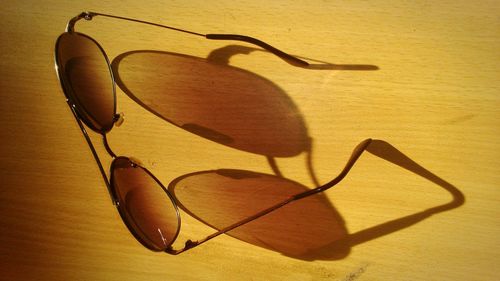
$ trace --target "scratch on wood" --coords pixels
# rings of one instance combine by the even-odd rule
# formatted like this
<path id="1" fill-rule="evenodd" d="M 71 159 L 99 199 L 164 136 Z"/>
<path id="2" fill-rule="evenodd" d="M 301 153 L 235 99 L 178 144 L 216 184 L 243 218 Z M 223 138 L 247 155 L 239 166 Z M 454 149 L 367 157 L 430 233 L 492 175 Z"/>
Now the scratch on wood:
<path id="1" fill-rule="evenodd" d="M 344 281 L 353 281 L 357 279 L 365 272 L 367 267 L 368 267 L 368 264 L 365 264 L 359 267 L 355 270 L 348 274 L 343 280 Z"/>

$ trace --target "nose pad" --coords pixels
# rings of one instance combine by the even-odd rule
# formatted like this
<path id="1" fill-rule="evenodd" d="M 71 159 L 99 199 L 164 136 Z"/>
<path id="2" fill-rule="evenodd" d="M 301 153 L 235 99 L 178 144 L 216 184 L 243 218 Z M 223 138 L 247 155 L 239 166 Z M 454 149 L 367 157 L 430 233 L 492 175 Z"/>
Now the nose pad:
<path id="1" fill-rule="evenodd" d="M 118 127 L 122 125 L 124 121 L 124 114 L 125 113 L 121 112 L 117 114 L 115 114 L 115 125 Z"/>

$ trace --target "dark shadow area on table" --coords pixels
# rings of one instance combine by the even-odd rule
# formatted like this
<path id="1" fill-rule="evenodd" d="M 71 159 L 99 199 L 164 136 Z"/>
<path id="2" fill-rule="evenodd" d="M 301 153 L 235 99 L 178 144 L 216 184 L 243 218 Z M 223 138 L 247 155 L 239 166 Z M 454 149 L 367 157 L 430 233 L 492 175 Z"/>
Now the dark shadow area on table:
<path id="1" fill-rule="evenodd" d="M 278 252 L 290 257 L 306 260 L 329 260 L 345 258 L 350 252 L 352 247 L 411 226 L 435 214 L 456 208 L 464 204 L 465 200 L 464 195 L 455 187 L 415 162 L 390 144 L 382 140 L 373 140 L 365 150 L 378 157 L 395 164 L 432 182 L 449 192 L 453 198 L 450 202 L 356 232 L 349 234 L 341 216 L 326 197 L 323 192 L 291 203 L 269 214 L 229 232 L 228 235 L 249 243 Z M 252 215 L 293 195 L 309 189 L 300 184 L 278 176 L 261 174 L 255 171 L 227 170 L 204 171 L 184 175 L 171 182 L 169 189 L 183 210 L 204 223 L 216 229 L 222 229 L 230 224 Z"/>
<path id="2" fill-rule="evenodd" d="M 298 108 L 285 92 L 272 81 L 248 71 L 227 65 L 209 62 L 205 59 L 181 54 L 156 51 L 132 51 L 118 56 L 112 61 L 112 66 L 118 86 L 130 97 L 139 104 L 157 116 L 187 131 L 220 144 L 244 151 L 272 157 L 292 157 L 310 149 L 310 140 L 302 115 Z"/>
<path id="3" fill-rule="evenodd" d="M 207 61 L 223 64 L 229 64 L 229 61 L 232 56 L 240 54 L 248 55 L 255 51 L 267 52 L 265 50 L 246 46 L 238 45 L 229 45 L 224 47 L 213 50 L 207 57 Z M 357 64 L 335 64 L 323 61 L 296 55 L 294 56 L 305 60 L 309 62 L 309 66 L 302 67 L 306 69 L 317 70 L 335 70 L 366 71 L 370 71 L 379 70 L 379 67 L 375 65 Z"/>
<path id="4" fill-rule="evenodd" d="M 306 186 L 282 177 L 274 157 L 292 157 L 304 153 L 311 154 L 311 142 L 304 119 L 298 108 L 284 91 L 272 81 L 249 71 L 228 65 L 231 56 L 249 53 L 257 49 L 232 45 L 213 51 L 206 59 L 174 53 L 158 51 L 132 51 L 118 56 L 111 64 L 117 85 L 131 98 L 153 114 L 183 129 L 202 137 L 226 146 L 267 157 L 275 175 L 232 169 L 196 172 L 179 177 L 168 186 L 183 210 L 208 225 L 220 229 L 243 218 L 254 214 L 292 195 L 309 190 Z M 320 193 L 291 203 L 256 220 L 230 231 L 228 234 L 243 241 L 278 252 L 291 257 L 304 260 L 339 259 L 348 255 L 352 247 L 410 226 L 434 214 L 455 208 L 464 203 L 464 196 L 455 187 L 419 165 L 388 143 L 381 140 L 373 140 L 366 150 L 371 153 L 425 178 L 449 191 L 454 198 L 451 202 L 369 228 L 349 235 L 341 216 L 324 194 Z M 316 70 L 377 70 L 377 66 L 363 65 L 336 65 L 318 61 L 309 68 Z M 318 186 L 312 165 L 311 157 L 307 157 L 307 167 L 313 181 Z"/>

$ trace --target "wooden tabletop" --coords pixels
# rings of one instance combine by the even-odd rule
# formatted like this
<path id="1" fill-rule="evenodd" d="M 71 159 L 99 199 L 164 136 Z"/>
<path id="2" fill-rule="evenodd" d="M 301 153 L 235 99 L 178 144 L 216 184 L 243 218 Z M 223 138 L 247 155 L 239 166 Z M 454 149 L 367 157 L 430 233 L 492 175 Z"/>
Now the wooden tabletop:
<path id="1" fill-rule="evenodd" d="M 475 280 L 499 280 L 500 224 L 500 4 L 495 1 L 368 1 L 178 1 L 21 1 L 2 5 L 0 35 L 0 158 L 0 280 Z M 97 39 L 117 68 L 117 112 L 124 112 L 125 123 L 108 134 L 109 145 L 116 154 L 137 157 L 165 186 L 186 191 L 181 200 L 182 229 L 174 247 L 179 249 L 187 239 L 198 240 L 216 231 L 207 224 L 219 227 L 266 207 L 259 196 L 273 194 L 273 198 L 327 183 L 340 173 L 356 146 L 366 139 L 373 139 L 345 179 L 325 193 L 298 201 L 256 221 L 176 256 L 147 250 L 131 235 L 112 203 L 96 163 L 68 107 L 54 69 L 54 44 L 69 19 L 86 10 L 145 20 L 202 33 L 225 33 L 252 36 L 310 63 L 310 67 L 296 67 L 257 46 L 239 41 L 217 41 L 154 27 L 103 17 L 77 23 L 76 30 Z M 111 161 L 98 134 L 88 130 L 107 171 Z M 126 61 L 142 55 L 149 56 L 143 63 Z M 178 79 L 168 84 L 169 73 L 179 73 Z"/>

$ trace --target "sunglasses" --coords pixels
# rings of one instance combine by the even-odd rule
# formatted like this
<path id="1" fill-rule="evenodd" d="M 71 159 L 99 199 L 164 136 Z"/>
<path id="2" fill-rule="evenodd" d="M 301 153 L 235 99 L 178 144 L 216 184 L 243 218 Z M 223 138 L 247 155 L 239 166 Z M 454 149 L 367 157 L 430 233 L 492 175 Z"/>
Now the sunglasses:
<path id="1" fill-rule="evenodd" d="M 105 52 L 98 42 L 89 36 L 75 31 L 74 26 L 80 19 L 91 20 L 96 16 L 118 19 L 160 27 L 213 40 L 233 40 L 246 42 L 258 46 L 275 55 L 293 66 L 308 67 L 308 63 L 284 52 L 260 40 L 247 36 L 231 34 L 204 34 L 140 20 L 92 12 L 84 12 L 69 20 L 65 32 L 58 37 L 55 48 L 55 59 L 56 71 L 68 105 L 86 140 L 98 166 L 112 200 L 126 226 L 139 242 L 149 249 L 155 251 L 162 251 L 176 255 L 203 243 L 215 237 L 259 218 L 292 202 L 329 189 L 343 179 L 372 140 L 365 140 L 356 147 L 341 173 L 331 181 L 321 186 L 294 195 L 257 213 L 221 229 L 205 238 L 195 241 L 187 240 L 183 248 L 174 249 L 173 244 L 180 233 L 181 219 L 178 205 L 175 198 L 159 180 L 137 160 L 131 157 L 117 156 L 109 146 L 106 136 L 114 126 L 120 126 L 123 121 L 123 114 L 116 114 L 116 86 L 110 62 Z M 112 158 L 109 177 L 105 171 L 95 148 L 86 130 L 85 126 L 102 136 L 104 148 Z"/>

